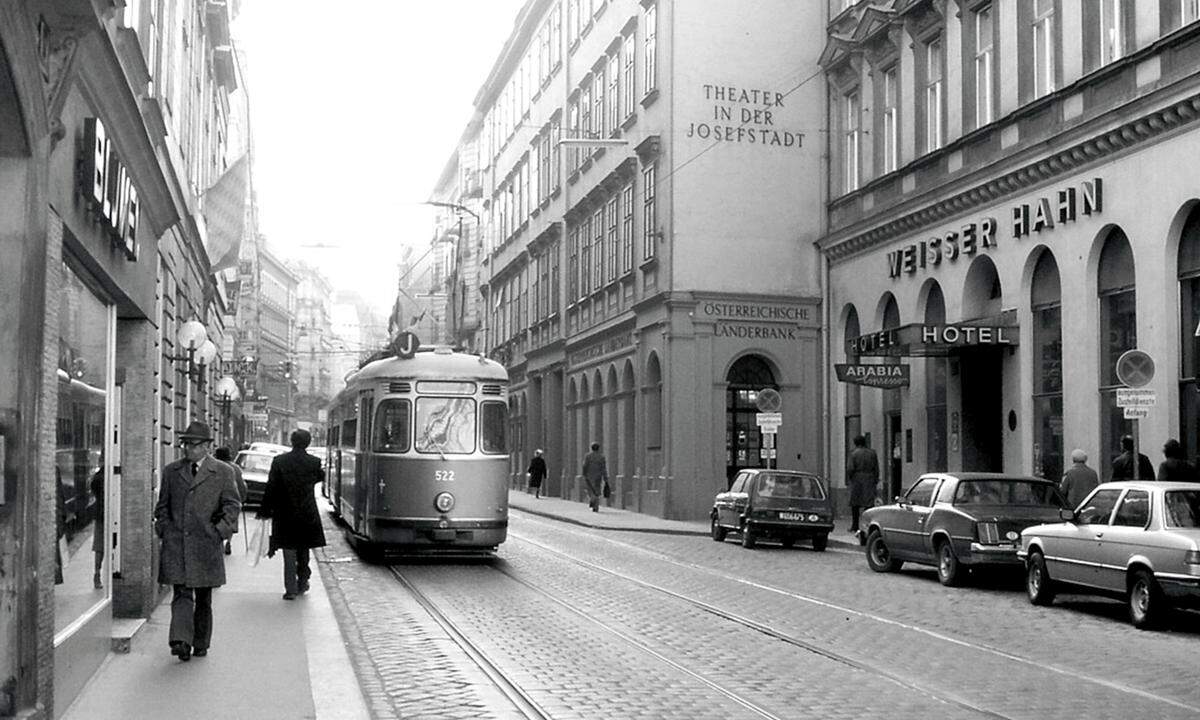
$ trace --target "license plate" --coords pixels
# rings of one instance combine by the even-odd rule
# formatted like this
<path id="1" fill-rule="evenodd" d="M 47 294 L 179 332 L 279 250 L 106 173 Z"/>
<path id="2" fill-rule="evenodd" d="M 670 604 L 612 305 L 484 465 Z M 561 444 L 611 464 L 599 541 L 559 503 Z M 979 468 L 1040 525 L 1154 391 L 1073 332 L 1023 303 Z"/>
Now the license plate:
<path id="1" fill-rule="evenodd" d="M 794 512 L 780 512 L 778 517 L 782 520 L 790 520 L 797 521 L 802 519 L 802 514 Z"/>

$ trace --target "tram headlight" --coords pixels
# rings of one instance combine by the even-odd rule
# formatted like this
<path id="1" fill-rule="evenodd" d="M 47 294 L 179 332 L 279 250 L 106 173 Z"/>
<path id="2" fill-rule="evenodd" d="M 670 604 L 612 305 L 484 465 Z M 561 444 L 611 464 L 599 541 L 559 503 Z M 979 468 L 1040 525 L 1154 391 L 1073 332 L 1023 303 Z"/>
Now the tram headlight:
<path id="1" fill-rule="evenodd" d="M 436 509 L 440 512 L 444 513 L 448 512 L 454 507 L 455 499 L 451 493 L 447 492 L 442 492 L 435 496 L 434 504 Z"/>

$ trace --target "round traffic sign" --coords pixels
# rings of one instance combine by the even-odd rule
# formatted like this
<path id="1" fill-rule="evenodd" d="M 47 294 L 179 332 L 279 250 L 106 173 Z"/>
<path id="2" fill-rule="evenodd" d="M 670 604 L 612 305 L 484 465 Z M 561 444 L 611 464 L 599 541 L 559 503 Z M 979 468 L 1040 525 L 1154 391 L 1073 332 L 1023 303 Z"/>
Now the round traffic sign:
<path id="1" fill-rule="evenodd" d="M 1155 366 L 1153 358 L 1146 352 L 1134 349 L 1123 352 L 1117 360 L 1115 369 L 1118 380 L 1128 387 L 1134 388 L 1143 387 L 1153 379 L 1155 372 Z"/>
<path id="2" fill-rule="evenodd" d="M 765 388 L 758 391 L 756 401 L 756 406 L 759 412 L 768 413 L 779 412 L 782 402 L 781 396 L 779 392 L 771 388 Z"/>

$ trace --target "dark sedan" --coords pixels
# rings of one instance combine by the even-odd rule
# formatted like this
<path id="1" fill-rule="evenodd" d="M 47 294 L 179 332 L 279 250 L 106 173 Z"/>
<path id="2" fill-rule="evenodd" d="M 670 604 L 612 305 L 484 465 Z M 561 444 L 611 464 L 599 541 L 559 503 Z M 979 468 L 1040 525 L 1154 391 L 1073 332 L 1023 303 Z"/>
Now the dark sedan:
<path id="1" fill-rule="evenodd" d="M 739 472 L 728 490 L 716 496 L 711 514 L 711 532 L 713 540 L 722 542 L 729 531 L 739 533 L 743 547 L 753 548 L 760 539 L 776 540 L 786 547 L 792 547 L 798 539 L 810 540 L 815 550 L 824 552 L 833 524 L 832 502 L 821 479 L 813 474 L 786 470 L 744 469 Z"/>
<path id="2" fill-rule="evenodd" d="M 958 472 L 922 475 L 903 497 L 898 497 L 894 504 L 870 508 L 862 514 L 860 542 L 865 544 L 868 565 L 876 572 L 896 571 L 904 561 L 937 566 L 939 581 L 951 587 L 961 582 L 967 568 L 972 567 L 1021 564 L 1017 552 L 1021 532 L 1025 527 L 1059 520 L 1058 512 L 1066 504 L 1054 483 L 1043 479 L 1002 474 Z"/>

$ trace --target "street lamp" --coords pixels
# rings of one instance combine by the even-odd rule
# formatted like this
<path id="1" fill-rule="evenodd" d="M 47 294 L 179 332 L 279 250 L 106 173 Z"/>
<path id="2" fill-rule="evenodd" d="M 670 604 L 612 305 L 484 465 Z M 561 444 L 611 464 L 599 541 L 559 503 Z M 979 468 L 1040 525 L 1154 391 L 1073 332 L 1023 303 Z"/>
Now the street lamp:
<path id="1" fill-rule="evenodd" d="M 233 403 L 240 399 L 240 390 L 235 379 L 229 376 L 223 376 L 214 384 L 214 401 L 221 407 L 222 415 L 222 440 L 228 442 L 229 436 L 228 421 L 230 408 Z"/>
<path id="2" fill-rule="evenodd" d="M 217 356 L 217 347 L 208 337 L 204 324 L 195 319 L 182 323 L 176 334 L 177 345 L 182 346 L 186 352 L 178 356 L 166 356 L 170 362 L 187 361 L 185 373 L 189 379 L 197 378 L 198 389 L 203 390 L 206 368 Z M 192 398 L 191 389 L 192 383 L 188 381 L 186 395 L 187 411 L 190 419 L 191 414 Z"/>

